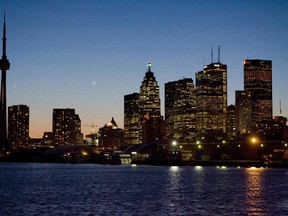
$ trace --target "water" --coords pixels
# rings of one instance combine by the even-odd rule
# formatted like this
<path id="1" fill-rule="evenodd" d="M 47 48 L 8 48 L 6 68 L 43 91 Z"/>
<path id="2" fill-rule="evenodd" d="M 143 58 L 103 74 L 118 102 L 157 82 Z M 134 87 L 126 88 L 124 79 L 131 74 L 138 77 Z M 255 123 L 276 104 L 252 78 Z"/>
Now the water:
<path id="1" fill-rule="evenodd" d="M 67 164 L 8 164 L 2 163 L 0 167 L 0 215 L 106 215 L 210 215 L 288 215 L 288 169 L 264 169 L 201 167 L 139 166 L 115 166 L 88 164 L 71 165 Z"/>

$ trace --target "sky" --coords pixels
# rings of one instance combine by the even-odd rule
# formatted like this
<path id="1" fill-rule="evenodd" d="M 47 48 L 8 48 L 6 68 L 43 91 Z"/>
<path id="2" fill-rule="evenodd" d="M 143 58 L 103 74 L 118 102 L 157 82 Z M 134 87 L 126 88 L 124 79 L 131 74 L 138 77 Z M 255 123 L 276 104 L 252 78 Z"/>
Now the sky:
<path id="1" fill-rule="evenodd" d="M 30 109 L 30 138 L 39 138 L 47 131 L 52 131 L 52 116 L 53 108 L 74 108 L 76 112 L 81 117 L 83 135 L 90 134 L 93 124 L 97 125 L 96 131 L 114 118 L 120 128 L 124 128 L 124 95 L 140 91 L 140 86 L 146 71 L 148 62 L 152 62 L 152 69 L 160 88 L 162 115 L 164 115 L 164 84 L 170 81 L 175 81 L 185 77 L 195 79 L 195 72 L 202 70 L 204 65 L 211 63 L 211 46 L 214 46 L 214 60 L 217 61 L 217 45 L 221 47 L 221 62 L 228 66 L 228 105 L 235 103 L 235 90 L 243 90 L 243 59 L 259 59 L 272 60 L 273 80 L 273 115 L 279 115 L 279 102 L 281 98 L 283 115 L 288 116 L 288 1 L 284 0 L 271 1 L 259 0 L 206 0 L 96 0 L 0 0 L 0 13 L 6 11 L 7 42 L 7 56 L 11 64 L 10 69 L 7 74 L 7 105 L 26 104 Z M 0 14 L 0 26 L 4 19 Z"/>

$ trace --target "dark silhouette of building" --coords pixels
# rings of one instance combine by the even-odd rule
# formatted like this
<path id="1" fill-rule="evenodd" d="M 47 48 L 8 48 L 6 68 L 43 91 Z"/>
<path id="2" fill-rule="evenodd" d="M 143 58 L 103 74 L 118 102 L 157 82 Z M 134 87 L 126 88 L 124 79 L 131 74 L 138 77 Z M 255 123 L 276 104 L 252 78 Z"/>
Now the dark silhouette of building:
<path id="1" fill-rule="evenodd" d="M 42 139 L 42 145 L 47 146 L 52 146 L 54 143 L 54 136 L 53 132 L 44 132 Z"/>
<path id="2" fill-rule="evenodd" d="M 180 144 L 186 145 L 193 144 L 196 139 L 196 97 L 193 80 L 190 78 L 185 78 L 180 80 L 171 82 L 165 83 L 165 118 L 166 130 L 167 138 L 169 142 L 176 141 Z"/>
<path id="3" fill-rule="evenodd" d="M 53 132 L 55 143 L 55 145 L 70 145 L 82 143 L 83 142 L 83 135 L 81 132 L 81 121 L 78 115 L 76 114 L 75 113 L 75 109 L 70 109 L 66 108 L 68 109 L 53 109 Z M 81 136 L 82 138 L 82 142 L 81 141 Z"/>
<path id="4" fill-rule="evenodd" d="M 247 134 L 251 133 L 252 115 L 251 96 L 251 92 L 247 91 L 236 91 L 235 94 L 235 110 L 236 130 L 236 134 L 241 135 Z"/>
<path id="5" fill-rule="evenodd" d="M 4 12 L 4 16 L 3 35 L 3 51 L 2 58 L 0 61 L 0 68 L 2 72 L 1 83 L 1 88 L 0 107 L 0 151 L 4 151 L 8 149 L 9 145 L 7 137 L 7 111 L 6 92 L 6 73 L 10 68 L 10 64 L 7 58 L 6 53 L 6 25 L 5 14 Z"/>
<path id="6" fill-rule="evenodd" d="M 251 92 L 252 121 L 252 132 L 261 132 L 266 128 L 262 128 L 263 122 L 272 121 L 272 60 L 262 60 L 256 59 L 254 60 L 244 60 L 244 90 Z"/>
<path id="7" fill-rule="evenodd" d="M 123 129 L 118 128 L 118 126 L 113 117 L 112 119 L 109 123 L 104 125 L 104 127 L 99 128 L 99 132 L 98 130 L 99 136 L 99 147 L 100 147 L 107 150 L 113 150 L 118 149 L 124 146 L 124 133 Z"/>
<path id="8" fill-rule="evenodd" d="M 216 142 L 224 139 L 225 135 L 224 135 L 226 127 L 225 124 L 225 120 L 227 108 L 227 65 L 217 62 L 205 66 L 203 71 L 196 72 L 196 90 L 197 112 L 196 116 L 197 118 L 197 140 L 204 143 L 209 142 Z"/>
<path id="9" fill-rule="evenodd" d="M 29 146 L 29 107 L 25 105 L 14 105 L 8 107 L 8 139 L 11 146 L 11 148 L 15 149 L 24 148 L 28 148 Z"/>
<path id="10" fill-rule="evenodd" d="M 132 93 L 134 94 L 125 95 L 124 98 L 124 134 L 125 144 L 129 145 L 132 144 L 138 144 L 142 142 L 142 137 L 140 136 L 140 132 L 142 129 L 142 125 L 140 122 L 140 111 L 139 106 L 140 94 L 138 93 Z"/>

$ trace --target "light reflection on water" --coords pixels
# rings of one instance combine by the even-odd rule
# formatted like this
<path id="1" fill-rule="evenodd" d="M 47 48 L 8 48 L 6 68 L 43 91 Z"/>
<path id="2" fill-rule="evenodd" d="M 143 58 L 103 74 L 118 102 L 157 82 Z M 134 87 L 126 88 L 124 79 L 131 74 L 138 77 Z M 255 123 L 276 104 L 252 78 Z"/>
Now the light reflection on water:
<path id="1" fill-rule="evenodd" d="M 265 172 L 265 170 L 260 168 L 254 168 L 252 167 L 248 169 L 244 169 L 247 176 L 246 183 L 246 198 L 245 202 L 247 203 L 247 211 L 248 215 L 266 215 L 265 208 L 265 200 L 263 199 L 264 195 L 261 189 L 265 187 L 263 184 L 262 180 L 263 172 Z"/>
<path id="2" fill-rule="evenodd" d="M 106 166 L 91 164 L 76 165 L 56 164 L 0 164 L 0 215 L 135 215 L 239 215 L 287 215 L 288 197 L 287 185 L 288 177 L 288 171 L 283 169 L 256 169 L 212 167 L 148 166 Z"/>

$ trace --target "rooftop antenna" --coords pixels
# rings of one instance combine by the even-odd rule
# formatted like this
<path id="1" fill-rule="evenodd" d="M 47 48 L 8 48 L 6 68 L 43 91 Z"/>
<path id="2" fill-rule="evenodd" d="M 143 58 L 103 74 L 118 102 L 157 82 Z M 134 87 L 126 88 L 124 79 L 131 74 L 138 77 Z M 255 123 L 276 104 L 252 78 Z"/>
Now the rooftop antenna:
<path id="1" fill-rule="evenodd" d="M 213 63 L 213 46 L 211 46 L 211 63 Z"/>
<path id="2" fill-rule="evenodd" d="M 150 61 L 149 61 L 147 65 L 147 72 L 151 72 L 151 67 L 152 65 Z"/>
<path id="3" fill-rule="evenodd" d="M 220 45 L 218 45 L 218 63 L 220 63 Z"/>

